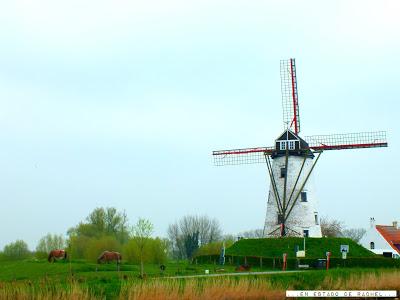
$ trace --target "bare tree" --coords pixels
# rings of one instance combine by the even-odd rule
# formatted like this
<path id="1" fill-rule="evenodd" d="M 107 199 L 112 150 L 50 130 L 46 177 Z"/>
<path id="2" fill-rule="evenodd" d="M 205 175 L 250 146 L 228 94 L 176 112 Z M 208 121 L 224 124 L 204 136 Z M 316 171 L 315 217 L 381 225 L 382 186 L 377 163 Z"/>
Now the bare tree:
<path id="1" fill-rule="evenodd" d="M 65 238 L 61 235 L 52 234 L 48 233 L 48 234 L 40 239 L 36 248 L 36 255 L 41 258 L 47 257 L 48 253 L 52 250 L 59 249 L 63 249 L 66 245 Z"/>
<path id="2" fill-rule="evenodd" d="M 366 230 L 363 228 L 354 228 L 350 229 L 347 229 L 343 230 L 343 236 L 351 239 L 357 243 L 359 243 L 359 242 L 364 235 L 366 234 Z"/>
<path id="3" fill-rule="evenodd" d="M 144 250 L 147 243 L 149 239 L 153 232 L 153 225 L 149 220 L 143 219 L 139 219 L 135 226 L 133 226 L 132 230 L 132 234 L 133 238 L 132 240 L 137 246 L 139 250 L 140 263 L 141 263 L 140 267 L 140 271 L 141 277 L 142 279 L 144 276 Z"/>
<path id="4" fill-rule="evenodd" d="M 197 216 L 187 215 L 180 219 L 179 221 L 169 225 L 168 230 L 168 235 L 172 245 L 174 256 L 180 258 L 191 258 L 194 252 L 202 245 L 208 244 L 208 243 L 220 240 L 222 237 L 222 232 L 219 223 L 216 219 L 212 219 L 206 216 Z"/>
<path id="5" fill-rule="evenodd" d="M 331 237 L 338 237 L 343 236 L 342 232 L 344 228 L 344 225 L 342 221 L 337 220 L 333 219 L 329 219 L 328 217 L 324 216 L 320 218 L 320 224 L 321 228 L 322 236 Z"/>
<path id="6" fill-rule="evenodd" d="M 254 230 L 250 230 L 239 233 L 238 236 L 245 238 L 263 238 L 263 229 L 252 229 Z"/>

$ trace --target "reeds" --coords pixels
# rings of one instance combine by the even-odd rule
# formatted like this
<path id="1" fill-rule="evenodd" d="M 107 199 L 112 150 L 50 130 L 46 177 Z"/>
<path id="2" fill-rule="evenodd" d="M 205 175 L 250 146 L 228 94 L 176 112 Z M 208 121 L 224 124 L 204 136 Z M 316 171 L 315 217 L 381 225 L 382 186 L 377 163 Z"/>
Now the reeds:
<path id="1" fill-rule="evenodd" d="M 392 272 L 368 273 L 354 274 L 346 278 L 342 277 L 336 278 L 329 276 L 326 277 L 320 286 L 316 287 L 316 289 L 324 289 L 341 290 L 345 289 L 352 290 L 350 289 L 363 290 L 400 290 L 400 271 L 396 271 Z"/>
<path id="2" fill-rule="evenodd" d="M 154 300 L 192 300 L 214 299 L 218 300 L 237 299 L 284 299 L 286 289 L 293 289 L 290 281 L 278 280 L 271 281 L 271 277 L 253 277 L 234 277 L 190 279 L 154 279 L 121 281 L 121 290 L 115 297 L 120 299 L 139 300 L 147 299 Z M 104 298 L 100 295 L 96 295 L 86 286 L 77 281 L 71 282 L 66 285 L 55 284 L 50 281 L 41 282 L 34 284 L 28 281 L 16 282 L 0 282 L 0 299 L 15 299 L 19 300 L 32 299 L 42 299 L 46 300 L 55 299 L 61 300 L 68 299 L 84 300 Z M 325 276 L 325 278 L 312 289 L 319 290 L 356 290 L 391 289 L 400 290 L 400 271 L 376 271 L 349 274 L 333 273 L 311 273 L 310 280 L 315 276 Z"/>
<path id="3" fill-rule="evenodd" d="M 0 299 L 13 300 L 30 300 L 35 299 L 46 300 L 50 300 L 54 299 L 59 300 L 69 299 L 78 300 L 87 300 L 96 299 L 90 293 L 87 289 L 82 287 L 77 284 L 73 284 L 67 287 L 61 287 L 59 284 L 53 285 L 49 283 L 45 286 L 33 284 L 29 282 L 20 283 L 16 282 L 8 283 L 0 283 Z"/>
<path id="4" fill-rule="evenodd" d="M 226 278 L 220 279 L 213 278 L 204 280 L 189 279 L 185 281 L 181 280 L 156 280 L 136 285 L 126 286 L 121 290 L 120 299 L 139 300 L 149 299 L 160 300 L 168 300 L 183 299 L 181 300 L 220 299 L 283 299 L 286 291 L 274 288 L 266 279 L 249 278 L 231 279 Z"/>

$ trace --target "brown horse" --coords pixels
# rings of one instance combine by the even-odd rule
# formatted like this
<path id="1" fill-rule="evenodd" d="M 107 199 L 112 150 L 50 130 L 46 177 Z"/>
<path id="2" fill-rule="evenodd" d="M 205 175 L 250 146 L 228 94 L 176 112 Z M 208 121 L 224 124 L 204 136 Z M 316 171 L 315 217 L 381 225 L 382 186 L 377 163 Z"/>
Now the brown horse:
<path id="1" fill-rule="evenodd" d="M 57 259 L 64 259 L 64 261 L 67 257 L 67 252 L 64 250 L 61 249 L 51 250 L 48 256 L 48 260 L 49 262 L 53 262 Z"/>
<path id="2" fill-rule="evenodd" d="M 105 251 L 98 257 L 97 262 L 99 264 L 103 262 L 109 263 L 111 261 L 116 261 L 118 266 L 121 263 L 122 257 L 120 253 L 118 252 L 109 251 Z"/>

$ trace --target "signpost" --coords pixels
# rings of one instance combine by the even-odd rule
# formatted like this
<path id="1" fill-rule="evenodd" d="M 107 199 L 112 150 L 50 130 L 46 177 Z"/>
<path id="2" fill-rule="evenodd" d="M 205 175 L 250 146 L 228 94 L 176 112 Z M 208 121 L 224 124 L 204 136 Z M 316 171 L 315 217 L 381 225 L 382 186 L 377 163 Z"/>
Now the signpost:
<path id="1" fill-rule="evenodd" d="M 349 251 L 349 245 L 341 245 L 340 248 L 340 250 L 342 254 L 342 258 L 343 260 L 347 259 L 347 254 Z"/>
<path id="2" fill-rule="evenodd" d="M 344 252 L 348 253 L 349 251 L 349 245 L 341 245 L 340 248 L 340 252 L 344 253 L 342 252 Z"/>

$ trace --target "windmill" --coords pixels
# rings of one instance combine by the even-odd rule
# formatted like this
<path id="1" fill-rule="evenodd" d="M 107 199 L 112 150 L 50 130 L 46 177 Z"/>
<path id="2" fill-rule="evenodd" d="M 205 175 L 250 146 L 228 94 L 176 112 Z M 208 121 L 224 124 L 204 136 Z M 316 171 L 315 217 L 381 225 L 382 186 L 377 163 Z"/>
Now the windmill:
<path id="1" fill-rule="evenodd" d="M 303 140 L 299 135 L 300 131 L 300 120 L 295 59 L 289 59 L 280 61 L 281 88 L 282 99 L 284 131 L 275 141 L 274 146 L 253 148 L 226 150 L 213 151 L 214 164 L 218 166 L 258 163 L 266 163 L 270 180 L 270 186 L 267 203 L 267 209 L 264 228 L 264 236 L 268 237 L 279 236 L 292 236 L 321 237 L 321 230 L 318 217 L 317 202 L 312 184 L 308 181 L 323 151 L 383 147 L 387 147 L 386 132 L 382 131 L 324 135 L 305 136 Z"/>

